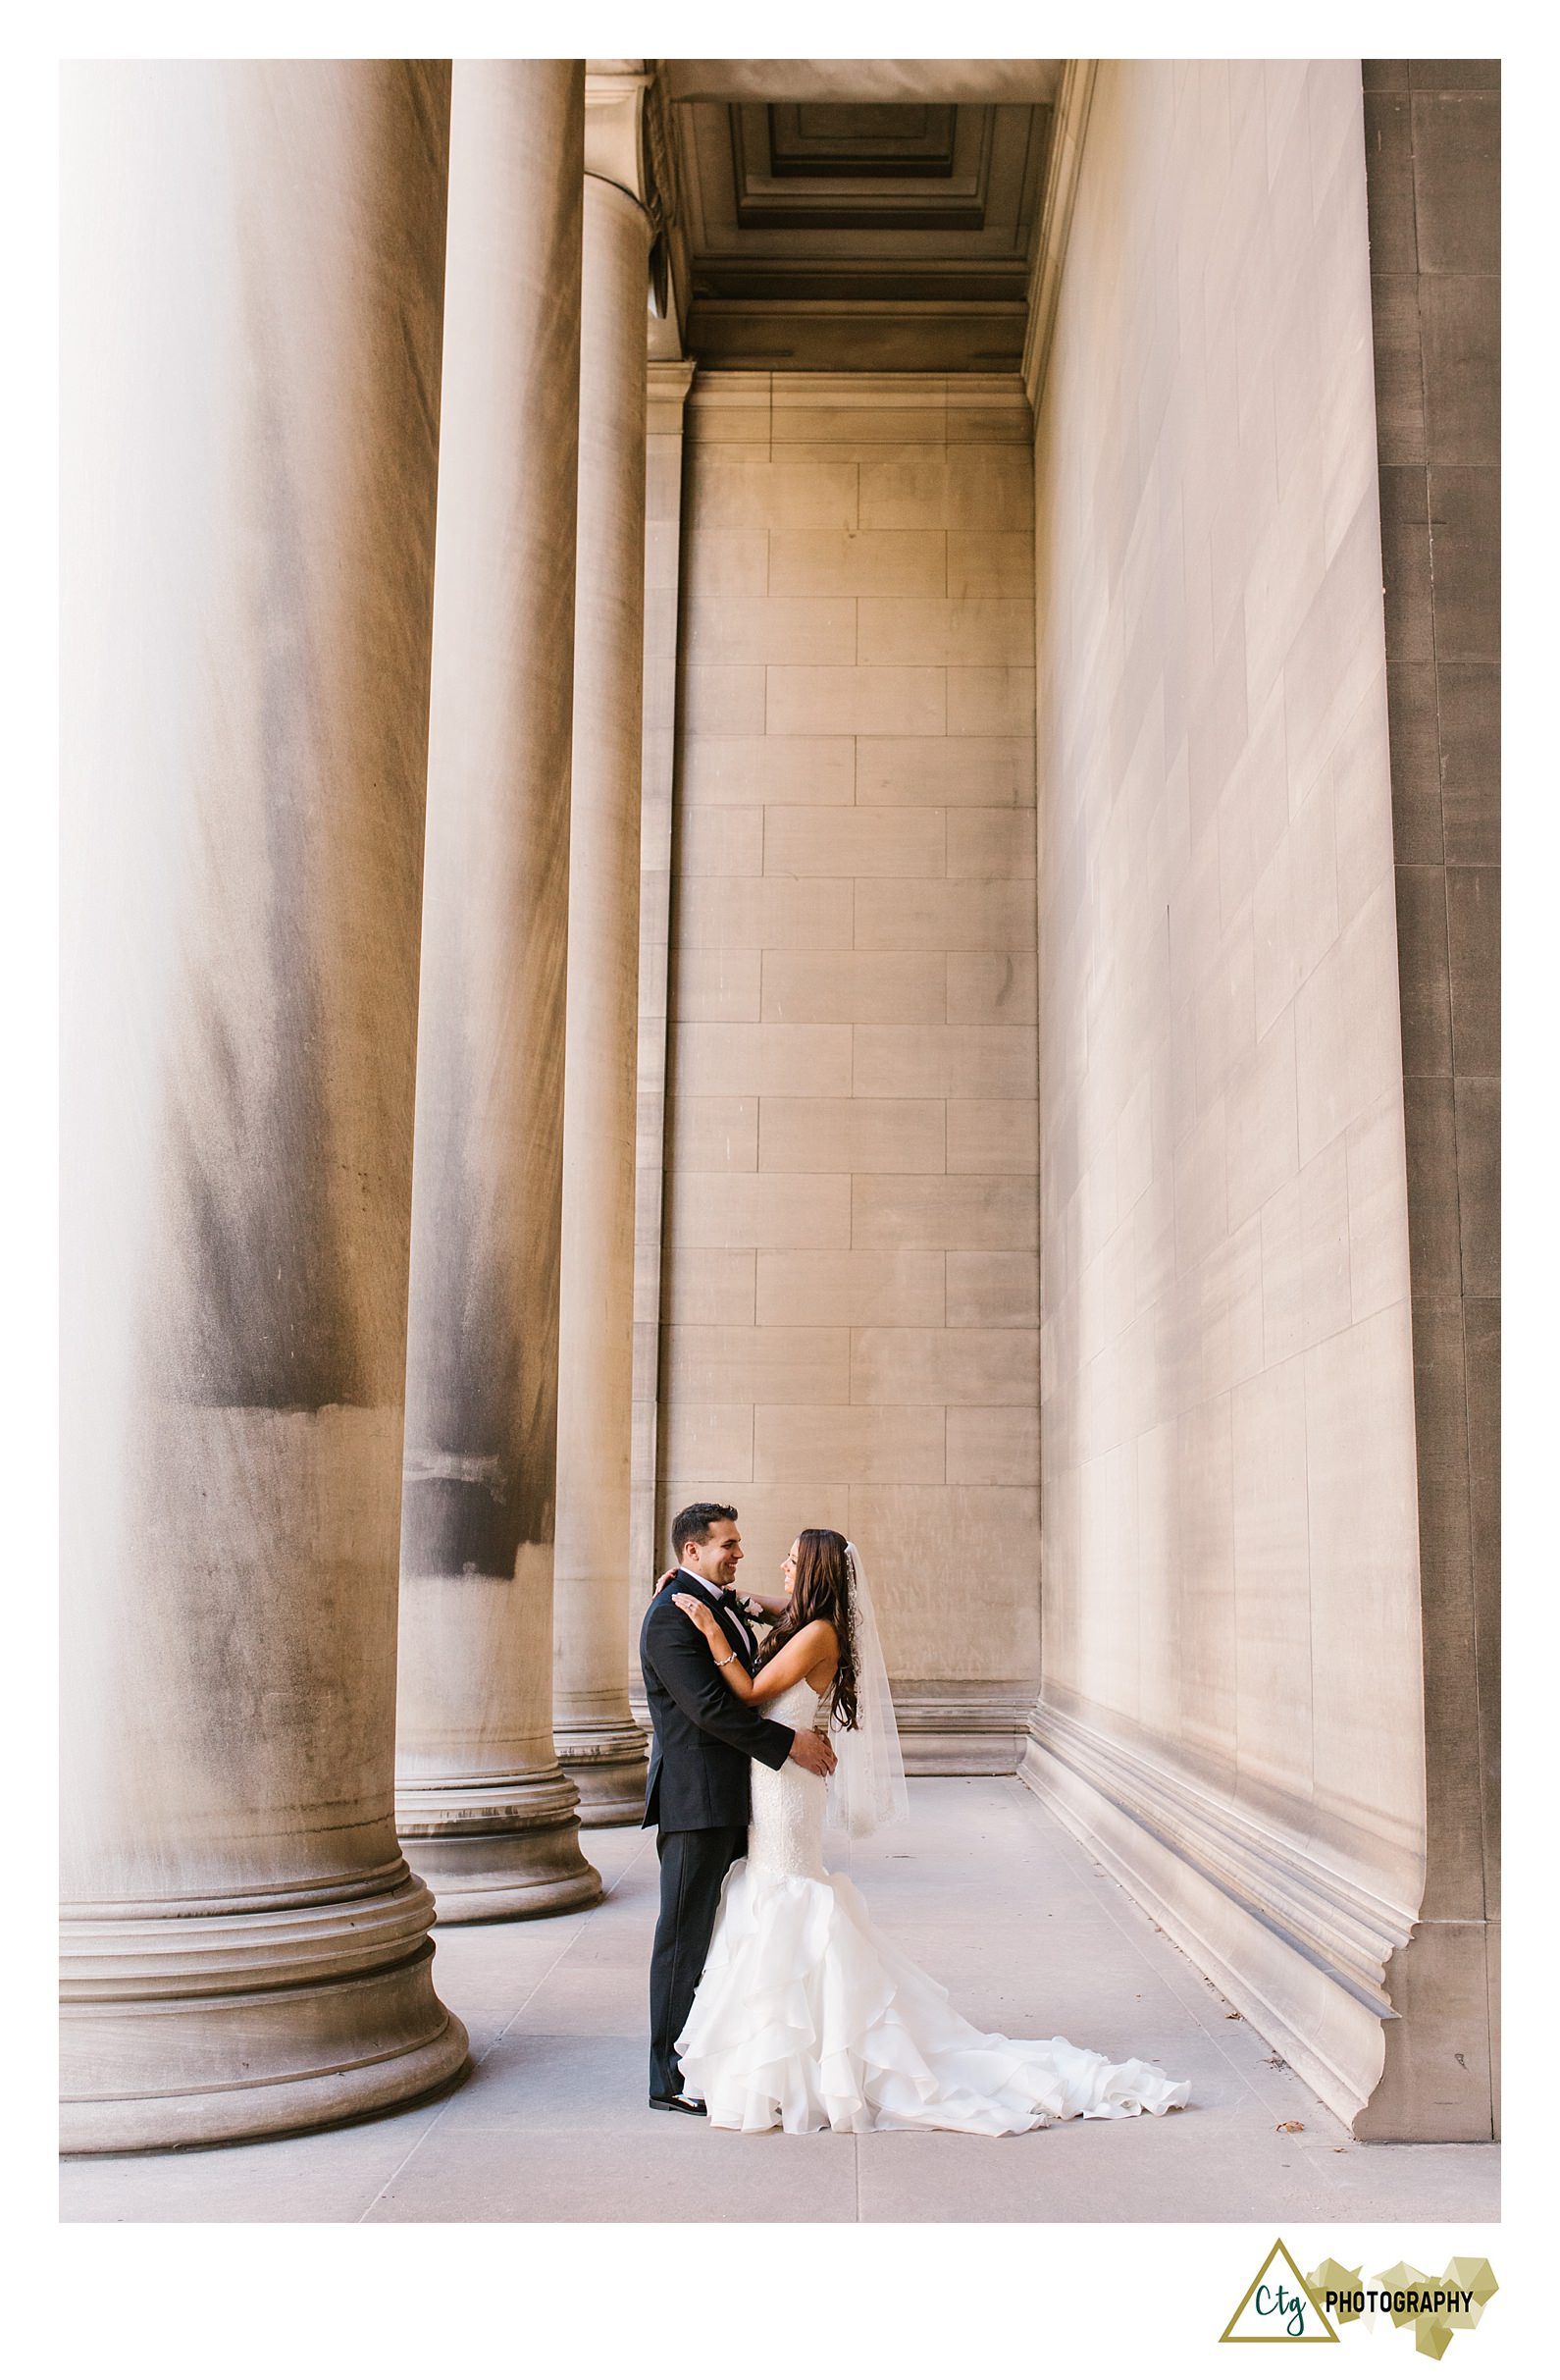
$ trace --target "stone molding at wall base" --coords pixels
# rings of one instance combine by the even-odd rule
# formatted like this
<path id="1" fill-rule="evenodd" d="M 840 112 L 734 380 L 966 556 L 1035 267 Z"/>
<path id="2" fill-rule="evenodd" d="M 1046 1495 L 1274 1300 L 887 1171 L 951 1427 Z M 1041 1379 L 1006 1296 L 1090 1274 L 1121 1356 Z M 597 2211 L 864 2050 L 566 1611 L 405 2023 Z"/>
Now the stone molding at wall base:
<path id="1" fill-rule="evenodd" d="M 1490 2013 L 1498 2004 L 1498 1919 L 1420 1919 L 1407 1943 L 1393 1953 L 1386 1970 L 1386 1987 L 1401 2021 L 1387 2030 L 1385 2063 L 1380 2083 L 1354 2126 L 1355 2138 L 1375 2142 L 1412 2140 L 1467 2142 L 1498 2140 L 1498 2033 Z"/>
<path id="2" fill-rule="evenodd" d="M 638 1824 L 643 1816 L 648 1777 L 648 1734 L 639 1723 L 588 1722 L 572 1725 L 554 1719 L 554 1737 L 563 1773 L 578 1791 L 578 1825 L 584 1828 Z"/>
<path id="3" fill-rule="evenodd" d="M 1032 1689 L 1005 1681 L 989 1685 L 977 1682 L 910 1680 L 893 1683 L 895 1711 L 907 1775 L 1014 1775 L 1024 1746 L 1028 1718 L 1033 1705 Z"/>
<path id="4" fill-rule="evenodd" d="M 1032 409 L 1038 414 L 1054 331 L 1064 265 L 1077 189 L 1083 143 L 1096 78 L 1097 60 L 1066 60 L 1056 103 L 1028 297 L 1027 324 L 1021 366 L 1022 381 Z"/>
<path id="5" fill-rule="evenodd" d="M 396 1827 L 436 1899 L 439 1924 L 553 1915 L 594 1906 L 602 1896 L 601 1878 L 579 1850 L 579 1792 L 559 1768 L 549 1772 L 450 1781 L 397 1782 Z"/>
<path id="6" fill-rule="evenodd" d="M 1380 2084 L 1387 2057 L 1386 2036 L 1401 2021 L 1384 1984 L 1388 1964 L 1413 1932 L 1414 1916 L 1330 1869 L 1307 1848 L 1215 1798 L 1166 1764 L 1129 1749 L 1042 1699 L 1029 1720 L 1027 1748 L 1017 1773 L 1340 2119 L 1354 2131 Z M 1406 2110 L 1396 2139 L 1443 2139 L 1442 2132 L 1417 2129 Z M 1378 2137 L 1364 2120 L 1358 2137 Z"/>
<path id="7" fill-rule="evenodd" d="M 432 1895 L 399 1861 L 364 1892 L 340 1885 L 310 1897 L 69 1911 L 62 1927 L 61 2145 L 65 2155 L 123 2153 L 248 2140 L 346 2121 L 418 2099 L 457 2079 L 469 2061 L 465 2027 L 441 2004 L 432 1984 Z"/>
<path id="8" fill-rule="evenodd" d="M 1014 1775 L 1016 1772 L 1033 1704 L 1033 1688 L 1003 1683 L 991 1687 L 964 1682 L 899 1681 L 892 1688 L 906 1770 L 909 1776 Z M 649 1707 L 638 1694 L 631 1696 L 631 1709 L 644 1725 L 650 1725 Z"/>

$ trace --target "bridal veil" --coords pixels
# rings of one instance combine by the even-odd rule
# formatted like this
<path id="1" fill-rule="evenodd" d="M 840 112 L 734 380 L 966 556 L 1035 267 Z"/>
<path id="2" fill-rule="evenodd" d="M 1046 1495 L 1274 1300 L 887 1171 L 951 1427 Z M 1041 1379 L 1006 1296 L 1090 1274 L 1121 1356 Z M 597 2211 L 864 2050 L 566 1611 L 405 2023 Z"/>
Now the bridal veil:
<path id="1" fill-rule="evenodd" d="M 865 1566 L 858 1549 L 849 1541 L 846 1548 L 856 1654 L 858 1723 L 855 1729 L 837 1731 L 831 1738 L 838 1765 L 828 1783 L 825 1823 L 855 1837 L 864 1836 L 908 1816 L 909 1806 L 903 1759 L 888 1677 Z"/>

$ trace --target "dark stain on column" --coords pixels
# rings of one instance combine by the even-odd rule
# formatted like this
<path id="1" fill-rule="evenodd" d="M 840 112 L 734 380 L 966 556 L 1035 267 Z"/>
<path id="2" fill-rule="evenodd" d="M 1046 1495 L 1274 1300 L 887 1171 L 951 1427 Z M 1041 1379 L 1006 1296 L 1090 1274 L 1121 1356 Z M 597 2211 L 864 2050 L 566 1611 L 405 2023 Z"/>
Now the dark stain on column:
<path id="1" fill-rule="evenodd" d="M 197 358 L 204 424 L 183 496 L 148 533 L 170 545 L 141 575 L 153 590 L 173 583 L 170 555 L 188 572 L 192 597 L 154 620 L 132 746 L 160 741 L 174 781 L 151 813 L 180 941 L 173 953 L 144 953 L 145 921 L 127 904 L 111 981 L 172 978 L 171 1013 L 92 1021 L 104 1047 L 150 1030 L 162 1072 L 153 1113 L 132 1119 L 137 1158 L 157 1165 L 156 1233 L 123 1294 L 137 1302 L 123 1537 L 101 1549 L 112 1573 L 95 1686 L 105 1823 L 122 1889 L 224 1889 L 391 1861 L 396 1554 L 434 528 L 448 100 L 448 66 L 325 64 L 187 68 L 197 167 L 187 185 L 215 210 L 186 242 L 171 202 L 143 268 L 174 360 Z M 166 451 L 115 463 L 175 485 L 182 456 Z M 212 191 L 199 135 L 223 161 Z M 92 797 L 130 798 L 109 780 Z"/>
<path id="2" fill-rule="evenodd" d="M 484 502 L 457 455 L 444 527 L 455 556 L 439 595 L 437 674 L 433 694 L 409 1320 L 401 1554 L 402 1577 L 513 1577 L 521 1549 L 554 1543 L 574 587 L 573 514 L 579 369 L 578 288 L 545 287 L 553 324 L 527 346 L 524 381 L 503 398 L 537 454 L 570 458 L 549 491 L 552 543 Z M 538 259 L 580 252 L 584 160 L 549 183 L 529 238 Z M 529 623 L 506 650 L 507 682 L 471 706 L 459 655 L 486 651 L 492 602 Z"/>
<path id="3" fill-rule="evenodd" d="M 443 1312 L 428 1311 L 410 1343 L 410 1379 L 418 1384 L 408 1408 L 402 1517 L 402 1567 L 407 1575 L 510 1577 L 521 1545 L 552 1544 L 556 1444 L 556 1280 L 560 1202 L 539 1197 L 523 1225 L 523 1258 L 543 1292 L 520 1309 L 535 1318 L 529 1335 L 516 1328 L 508 1299 L 486 1291 L 481 1227 L 465 1227 L 459 1196 L 441 1206 L 448 1239 L 442 1276 L 451 1293 Z"/>
<path id="4" fill-rule="evenodd" d="M 184 1203 L 182 1288 L 189 1320 L 174 1392 L 191 1403 L 304 1408 L 364 1402 L 364 1384 L 347 1293 L 342 1236 L 330 1183 L 332 1051 L 317 979 L 314 920 L 323 788 L 318 781 L 329 703 L 306 598 L 300 496 L 290 477 L 287 433 L 265 374 L 252 381 L 251 455 L 267 491 L 267 528 L 252 589 L 250 633 L 260 674 L 255 739 L 262 784 L 236 789 L 254 808 L 259 850 L 243 852 L 244 824 L 234 819 L 222 844 L 208 851 L 214 904 L 246 947 L 243 1015 L 231 1014 L 230 998 L 201 978 L 192 985 L 187 1031 L 172 1090 L 174 1174 Z M 249 273 L 244 312 L 257 353 L 273 353 L 275 335 L 261 275 Z M 223 882 L 224 858 L 238 859 L 255 887 L 253 911 L 232 918 L 244 886 Z M 221 834 L 226 801 L 218 784 L 205 808 Z"/>
<path id="5" fill-rule="evenodd" d="M 433 1178 L 418 1188 L 419 1232 L 426 1230 L 426 1259 L 414 1281 L 409 1339 L 402 1565 L 404 1574 L 511 1576 L 522 1545 L 550 1545 L 554 1537 L 558 1291 L 562 1204 L 563 935 L 532 931 L 504 1008 L 498 1049 L 476 1055 L 455 1021 L 466 955 L 446 966 L 440 999 L 449 1029 L 437 1035 L 438 1068 L 426 1070 L 419 1151 Z M 537 838 L 535 886 L 525 893 L 526 910 L 561 920 L 567 915 L 567 799 L 557 805 L 565 830 Z M 529 1134 L 505 1133 L 494 1116 L 521 1096 L 534 1125 Z M 523 1151 L 497 1180 L 483 1151 Z"/>
<path id="6" fill-rule="evenodd" d="M 247 648 L 257 659 L 254 715 L 240 715 L 221 689 L 210 706 L 217 732 L 200 750 L 206 821 L 185 1031 L 170 1080 L 170 1216 L 174 1291 L 159 1327 L 164 1393 L 194 1403 L 287 1409 L 398 1402 L 402 1359 L 428 677 L 449 68 L 393 62 L 339 93 L 339 104 L 372 111 L 352 132 L 352 182 L 336 199 L 354 213 L 369 297 L 340 321 L 336 283 L 277 258 L 262 171 L 247 178 L 234 238 L 248 373 L 242 432 L 223 467 L 256 482 L 263 532 L 246 569 Z M 338 389 L 358 407 L 349 436 L 289 418 L 283 399 L 297 384 L 277 362 L 310 339 L 344 348 Z M 326 522 L 315 517 L 298 455 L 336 436 L 345 478 Z M 308 397 L 328 386 L 325 373 L 304 381 Z"/>

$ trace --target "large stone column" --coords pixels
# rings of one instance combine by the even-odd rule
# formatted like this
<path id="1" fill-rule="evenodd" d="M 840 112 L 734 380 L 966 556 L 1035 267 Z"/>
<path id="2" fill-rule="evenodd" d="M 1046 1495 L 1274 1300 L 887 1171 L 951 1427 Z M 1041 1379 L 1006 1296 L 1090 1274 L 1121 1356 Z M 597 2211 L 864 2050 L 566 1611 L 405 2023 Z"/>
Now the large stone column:
<path id="1" fill-rule="evenodd" d="M 684 429 L 693 361 L 650 359 L 647 426 L 647 536 L 637 1084 L 632 1506 L 629 1573 L 623 1584 L 631 1642 L 643 1615 L 649 1585 L 663 1565 L 656 1523 L 664 1167 L 665 1163 L 670 902 L 676 741 Z M 630 1705 L 639 1714 L 643 1687 L 631 1665 Z"/>
<path id="2" fill-rule="evenodd" d="M 315 2125 L 405 2100 L 459 2071 L 467 2041 L 432 1989 L 431 1896 L 400 1856 L 392 1814 L 397 1543 L 449 70 L 393 62 L 76 66 L 65 79 L 64 630 L 65 932 L 64 1594 L 64 2138 L 72 2151 L 163 2147 Z"/>
<path id="3" fill-rule="evenodd" d="M 643 656 L 649 218 L 637 198 L 615 181 L 586 176 L 574 755 L 564 1141 L 565 1224 L 561 1285 L 555 1727 L 560 1759 L 580 1789 L 583 1824 L 637 1822 L 643 1809 L 646 1736 L 629 1712 L 624 1582 L 629 1557 L 632 1406 L 636 1083 Z"/>
<path id="4" fill-rule="evenodd" d="M 563 1079 L 580 316 L 583 65 L 550 61 L 455 63 L 418 1085 L 403 1533 L 398 1815 L 446 1919 L 515 1917 L 582 1906 L 599 1897 L 600 1878 L 579 1852 L 576 1791 L 556 1763 L 551 1728 L 552 1595 Z"/>

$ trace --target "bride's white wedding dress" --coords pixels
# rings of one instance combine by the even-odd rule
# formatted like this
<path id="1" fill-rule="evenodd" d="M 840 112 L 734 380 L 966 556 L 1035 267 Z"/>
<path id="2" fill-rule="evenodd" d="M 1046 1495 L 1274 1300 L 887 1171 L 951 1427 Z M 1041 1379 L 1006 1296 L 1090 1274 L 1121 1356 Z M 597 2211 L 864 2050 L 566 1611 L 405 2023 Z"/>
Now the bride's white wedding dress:
<path id="1" fill-rule="evenodd" d="M 825 1782 L 788 1761 L 778 1772 L 754 1763 L 748 1854 L 727 1873 L 708 1958 L 677 2048 L 686 2092 L 705 2100 L 712 2125 L 727 2130 L 803 2132 L 935 2129 L 996 2136 L 1037 2130 L 1058 2117 L 1118 2118 L 1184 2105 L 1190 2089 L 1144 2060 L 1113 2061 L 1063 2038 L 1024 2040 L 981 2033 L 954 2011 L 942 1986 L 878 1933 L 852 1879 L 822 1866 Z M 813 1726 L 821 1699 L 803 1678 L 764 1706 L 767 1715 L 800 1730 Z"/>

